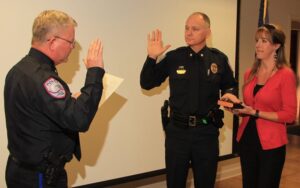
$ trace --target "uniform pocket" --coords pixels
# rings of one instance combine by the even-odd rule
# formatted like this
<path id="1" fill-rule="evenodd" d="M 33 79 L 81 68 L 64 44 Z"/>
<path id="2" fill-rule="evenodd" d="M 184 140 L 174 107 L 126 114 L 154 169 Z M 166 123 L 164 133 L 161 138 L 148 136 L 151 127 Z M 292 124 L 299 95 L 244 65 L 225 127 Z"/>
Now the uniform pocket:
<path id="1" fill-rule="evenodd" d="M 170 87 L 171 95 L 175 94 L 176 96 L 181 95 L 181 96 L 185 94 L 187 90 L 188 82 L 188 76 L 186 74 L 182 74 L 178 75 L 179 74 L 175 75 L 169 78 L 170 80 Z"/>

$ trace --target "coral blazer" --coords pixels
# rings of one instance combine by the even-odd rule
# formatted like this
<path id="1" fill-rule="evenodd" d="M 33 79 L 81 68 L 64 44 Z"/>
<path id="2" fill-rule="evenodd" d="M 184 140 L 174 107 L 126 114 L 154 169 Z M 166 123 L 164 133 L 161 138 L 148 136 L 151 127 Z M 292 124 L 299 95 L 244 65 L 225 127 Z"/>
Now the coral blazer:
<path id="1" fill-rule="evenodd" d="M 266 112 L 276 112 L 278 116 L 278 121 L 272 121 L 260 118 L 257 118 L 256 122 L 259 139 L 263 149 L 266 150 L 276 148 L 284 145 L 288 142 L 285 123 L 289 123 L 295 121 L 296 117 L 297 110 L 296 87 L 296 77 L 293 71 L 289 67 L 285 67 L 280 69 L 271 77 L 268 80 L 265 84 L 257 93 L 254 98 L 253 93 L 254 88 L 257 83 L 257 78 L 256 76 L 244 87 L 243 94 L 244 103 L 249 106 L 251 106 L 255 109 Z M 249 119 L 249 115 L 245 117 L 243 117 L 237 133 L 237 141 L 239 141 L 247 125 Z M 250 76 L 250 68 L 245 72 L 244 79 L 245 80 Z"/>

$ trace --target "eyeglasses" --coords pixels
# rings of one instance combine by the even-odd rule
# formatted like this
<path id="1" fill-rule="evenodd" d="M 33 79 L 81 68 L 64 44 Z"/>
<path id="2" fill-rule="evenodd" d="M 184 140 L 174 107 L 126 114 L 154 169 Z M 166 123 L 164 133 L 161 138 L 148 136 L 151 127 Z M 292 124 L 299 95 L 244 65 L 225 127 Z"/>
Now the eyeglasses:
<path id="1" fill-rule="evenodd" d="M 75 41 L 71 41 L 67 39 L 57 36 L 54 36 L 54 37 L 62 40 L 68 43 L 72 46 L 75 46 L 76 41 L 74 40 Z"/>

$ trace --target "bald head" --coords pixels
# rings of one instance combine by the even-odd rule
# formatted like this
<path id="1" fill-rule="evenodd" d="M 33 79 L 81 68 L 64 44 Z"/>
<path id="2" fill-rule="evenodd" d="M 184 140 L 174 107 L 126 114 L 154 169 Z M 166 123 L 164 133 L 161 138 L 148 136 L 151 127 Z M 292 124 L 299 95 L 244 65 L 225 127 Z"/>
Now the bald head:
<path id="1" fill-rule="evenodd" d="M 198 17 L 198 18 L 203 20 L 204 21 L 206 26 L 209 28 L 210 28 L 210 19 L 205 13 L 199 12 L 195 12 L 191 14 L 188 18 L 189 19 L 193 17 Z"/>

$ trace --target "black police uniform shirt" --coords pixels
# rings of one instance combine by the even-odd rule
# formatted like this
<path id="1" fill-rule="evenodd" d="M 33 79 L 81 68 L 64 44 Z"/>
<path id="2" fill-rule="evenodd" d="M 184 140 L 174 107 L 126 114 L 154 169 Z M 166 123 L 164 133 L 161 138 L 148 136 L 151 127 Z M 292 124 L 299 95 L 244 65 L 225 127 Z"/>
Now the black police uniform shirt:
<path id="1" fill-rule="evenodd" d="M 4 92 L 8 142 L 8 148 L 11 154 L 19 160 L 34 165 L 42 164 L 45 156 L 51 152 L 57 157 L 63 155 L 67 157 L 70 161 L 75 148 L 76 140 L 76 135 L 78 139 L 78 132 L 87 131 L 92 120 L 98 108 L 98 105 L 101 98 L 103 86 L 102 81 L 104 74 L 104 70 L 97 67 L 87 69 L 85 84 L 81 91 L 81 95 L 76 99 L 72 98 L 70 91 L 67 85 L 58 75 L 53 61 L 43 53 L 33 48 L 31 48 L 27 56 L 26 56 L 10 70 L 6 77 Z"/>
<path id="2" fill-rule="evenodd" d="M 237 90 L 237 83 L 233 76 L 233 72 L 228 62 L 228 58 L 225 54 L 214 48 L 205 47 L 196 54 L 190 47 L 181 47 L 167 53 L 165 57 L 158 63 L 154 59 L 147 57 L 140 75 L 140 84 L 143 89 L 151 89 L 160 85 L 169 77 L 170 96 L 169 98 L 171 110 L 186 115 L 206 115 L 209 111 L 211 109 L 217 105 L 217 101 L 220 97 L 220 90 L 223 93 L 231 93 L 236 94 Z"/>

